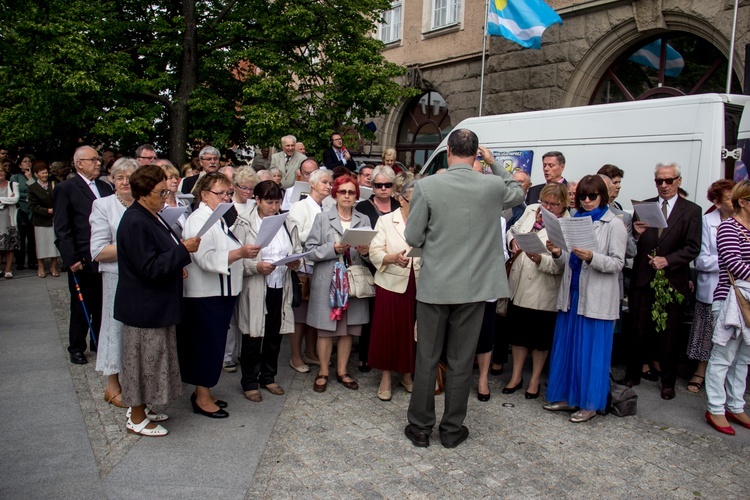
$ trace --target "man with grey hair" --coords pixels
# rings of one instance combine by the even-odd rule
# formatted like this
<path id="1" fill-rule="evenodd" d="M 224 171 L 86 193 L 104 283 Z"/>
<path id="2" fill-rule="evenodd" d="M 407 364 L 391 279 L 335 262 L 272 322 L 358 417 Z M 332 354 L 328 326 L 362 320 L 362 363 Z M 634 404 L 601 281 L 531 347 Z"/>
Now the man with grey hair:
<path id="1" fill-rule="evenodd" d="M 271 158 L 271 168 L 276 167 L 282 174 L 282 178 L 281 185 L 285 190 L 293 186 L 296 176 L 301 164 L 307 157 L 295 150 L 296 142 L 296 138 L 292 135 L 283 136 L 281 140 L 282 151 L 274 154 Z"/>
<path id="2" fill-rule="evenodd" d="M 150 144 L 142 144 L 136 149 L 135 154 L 135 158 L 140 166 L 148 165 L 152 163 L 157 159 L 157 155 L 154 146 Z"/>
<path id="3" fill-rule="evenodd" d="M 417 311 L 418 337 L 413 390 L 407 416 L 409 424 L 405 428 L 405 435 L 416 447 L 427 447 L 435 422 L 435 385 L 439 362 L 444 345 L 447 355 L 447 366 L 445 390 L 445 409 L 439 427 L 442 445 L 447 448 L 458 446 L 469 436 L 469 430 L 464 426 L 472 378 L 472 366 L 485 308 L 485 301 L 509 296 L 509 292 L 502 249 L 503 241 L 500 220 L 503 210 L 523 202 L 523 192 L 519 184 L 493 157 L 489 150 L 479 147 L 477 135 L 468 129 L 455 129 L 449 136 L 447 146 L 447 162 L 449 167 L 446 173 L 421 179 L 417 182 L 410 201 L 409 219 L 405 229 L 405 238 L 409 245 L 422 249 L 422 262 L 417 293 Z M 478 149 L 494 175 L 484 175 L 472 169 Z"/>
<path id="4" fill-rule="evenodd" d="M 212 146 L 205 146 L 200 152 L 198 157 L 202 170 L 200 173 L 183 179 L 178 189 L 185 194 L 191 193 L 196 185 L 197 181 L 207 173 L 217 172 L 220 166 L 220 161 L 221 155 L 219 150 Z"/>
<path id="5" fill-rule="evenodd" d="M 522 203 L 512 208 L 505 211 L 503 215 L 506 219 L 506 224 L 508 228 L 512 227 L 515 222 L 519 220 L 523 214 L 527 206 L 525 202 Z M 525 196 L 527 194 L 531 186 L 531 182 L 529 174 L 522 170 L 518 170 L 512 173 L 514 179 L 520 184 Z"/>
<path id="6" fill-rule="evenodd" d="M 100 331 L 102 310 L 102 278 L 98 271 L 98 263 L 91 258 L 90 248 L 91 230 L 89 220 L 94 200 L 114 194 L 113 190 L 105 183 L 98 179 L 100 171 L 101 159 L 95 149 L 89 146 L 82 146 L 75 151 L 73 161 L 76 175 L 60 183 L 54 191 L 54 199 L 53 203 L 55 242 L 60 252 L 64 268 L 68 271 L 68 287 L 70 292 L 69 353 L 71 362 L 77 364 L 86 364 L 87 360 L 84 354 L 86 347 L 86 339 L 90 321 L 93 329 L 92 334 L 91 351 L 96 351 L 96 341 L 93 337 Z M 77 284 L 87 308 L 85 313 L 76 288 Z"/>
<path id="7" fill-rule="evenodd" d="M 681 182 L 681 171 L 679 166 L 674 162 L 657 164 L 654 173 L 654 180 L 659 196 L 645 201 L 657 203 L 667 221 L 667 228 L 652 228 L 634 216 L 633 231 L 637 244 L 637 251 L 633 264 L 630 295 L 630 310 L 633 315 L 632 328 L 627 343 L 627 369 L 624 383 L 631 387 L 640 383 L 643 372 L 643 359 L 654 359 L 659 361 L 661 374 L 661 398 L 669 401 L 675 397 L 675 385 L 679 359 L 685 348 L 684 342 L 680 342 L 680 328 L 682 321 L 682 306 L 676 302 L 666 305 L 667 318 L 665 331 L 657 332 L 652 317 L 652 306 L 656 302 L 655 291 L 649 286 L 658 270 L 663 270 L 671 286 L 686 297 L 689 292 L 690 264 L 700 253 L 702 234 L 702 214 L 699 206 L 677 195 Z"/>

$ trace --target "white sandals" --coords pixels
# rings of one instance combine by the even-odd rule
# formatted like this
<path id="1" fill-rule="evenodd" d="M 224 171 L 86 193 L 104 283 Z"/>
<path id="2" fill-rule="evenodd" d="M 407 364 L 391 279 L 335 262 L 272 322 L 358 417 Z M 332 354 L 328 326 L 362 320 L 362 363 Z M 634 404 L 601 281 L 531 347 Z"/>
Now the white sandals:
<path id="1" fill-rule="evenodd" d="M 155 422 L 162 422 L 168 420 L 168 415 L 160 413 L 155 412 L 147 406 L 145 412 L 148 420 Z M 127 418 L 130 419 L 132 409 L 128 408 L 126 415 Z"/>
<path id="2" fill-rule="evenodd" d="M 157 424 L 155 428 L 150 429 L 146 426 L 153 422 L 147 418 L 137 424 L 133 423 L 132 419 L 128 417 L 126 428 L 128 432 L 147 437 L 160 437 L 168 434 L 168 430 Z"/>

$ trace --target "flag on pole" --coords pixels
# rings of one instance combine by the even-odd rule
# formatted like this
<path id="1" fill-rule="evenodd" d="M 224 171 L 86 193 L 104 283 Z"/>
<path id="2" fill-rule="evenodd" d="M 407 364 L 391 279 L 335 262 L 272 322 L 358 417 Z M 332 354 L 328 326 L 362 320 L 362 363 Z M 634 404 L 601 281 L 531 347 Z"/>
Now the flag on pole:
<path id="1" fill-rule="evenodd" d="M 658 70 L 660 66 L 661 48 L 661 39 L 658 39 L 635 52 L 629 59 L 629 60 L 638 64 Z M 667 43 L 666 48 L 665 68 L 664 75 L 671 77 L 676 77 L 680 75 L 685 65 L 685 62 L 681 54 Z"/>
<path id="2" fill-rule="evenodd" d="M 502 36 L 526 48 L 540 49 L 542 33 L 553 24 L 563 24 L 562 20 L 558 14 L 542 0 L 490 0 L 487 28 L 487 34 Z"/>

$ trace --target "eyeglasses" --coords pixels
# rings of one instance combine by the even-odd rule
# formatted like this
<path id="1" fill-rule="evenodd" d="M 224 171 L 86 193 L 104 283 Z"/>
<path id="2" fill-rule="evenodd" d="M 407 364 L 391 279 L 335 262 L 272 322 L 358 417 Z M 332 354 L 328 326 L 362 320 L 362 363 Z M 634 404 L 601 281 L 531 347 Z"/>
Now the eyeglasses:
<path id="1" fill-rule="evenodd" d="M 119 175 L 112 179 L 116 182 L 124 182 L 128 181 L 129 183 L 130 176 Z"/>
<path id="2" fill-rule="evenodd" d="M 250 187 L 243 186 L 236 184 L 234 185 L 240 190 L 247 193 L 252 192 L 254 188 Z"/>
<path id="3" fill-rule="evenodd" d="M 660 186 L 665 183 L 668 185 L 672 185 L 674 181 L 680 179 L 680 177 L 675 177 L 673 178 L 665 178 L 663 179 L 655 178 L 654 181 L 657 186 Z"/>
<path id="4" fill-rule="evenodd" d="M 337 194 L 343 195 L 356 196 L 356 191 L 352 190 L 338 190 Z"/>
<path id="5" fill-rule="evenodd" d="M 211 190 L 206 190 L 220 197 L 229 197 L 231 198 L 234 194 L 234 192 L 232 191 L 227 191 L 215 192 Z"/>
<path id="6" fill-rule="evenodd" d="M 156 160 L 157 158 L 157 156 L 138 156 L 137 159 L 142 159 L 147 160 L 150 162 L 152 162 Z"/>
<path id="7" fill-rule="evenodd" d="M 95 163 L 100 163 L 102 162 L 102 158 L 100 157 L 94 157 L 90 158 L 82 158 L 78 160 L 81 161 L 91 161 Z"/>
<path id="8" fill-rule="evenodd" d="M 597 193 L 590 193 L 588 194 L 577 194 L 577 198 L 581 201 L 592 201 L 596 200 L 599 196 L 599 194 Z"/>
<path id="9" fill-rule="evenodd" d="M 173 192 L 167 189 L 163 189 L 165 190 L 157 191 L 151 191 L 151 193 L 156 193 L 162 198 L 167 198 Z"/>
<path id="10" fill-rule="evenodd" d="M 546 206 L 556 208 L 561 206 L 563 204 L 554 202 L 549 202 L 541 200 L 540 203 L 544 206 Z"/>
<path id="11" fill-rule="evenodd" d="M 378 183 L 374 182 L 376 183 L 372 183 L 372 186 L 378 189 L 382 189 L 384 188 L 389 189 L 393 187 L 393 183 L 392 182 L 382 183 Z"/>
<path id="12" fill-rule="evenodd" d="M 213 162 L 219 162 L 219 158 L 214 156 L 210 157 L 202 157 L 201 156 L 200 161 L 206 161 L 210 163 Z"/>

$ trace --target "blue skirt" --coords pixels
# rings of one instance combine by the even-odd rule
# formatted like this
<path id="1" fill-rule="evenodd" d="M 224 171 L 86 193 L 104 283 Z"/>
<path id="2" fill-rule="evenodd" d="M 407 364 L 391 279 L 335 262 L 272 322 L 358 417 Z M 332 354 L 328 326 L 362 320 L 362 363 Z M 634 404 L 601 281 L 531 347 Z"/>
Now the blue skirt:
<path id="1" fill-rule="evenodd" d="M 570 308 L 568 312 L 560 311 L 557 315 L 550 362 L 550 371 L 546 399 L 552 402 L 567 401 L 569 405 L 576 406 L 586 410 L 605 410 L 610 387 L 609 378 L 615 321 L 588 318 L 577 314 L 579 298 L 579 290 L 571 290 Z"/>

